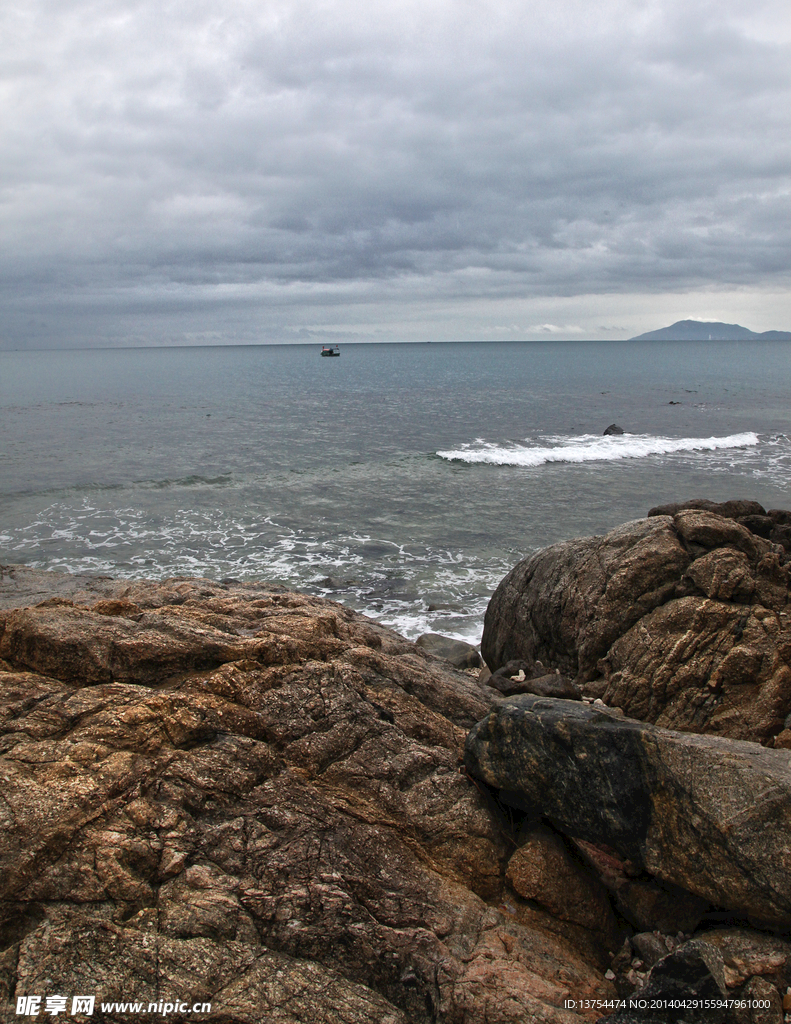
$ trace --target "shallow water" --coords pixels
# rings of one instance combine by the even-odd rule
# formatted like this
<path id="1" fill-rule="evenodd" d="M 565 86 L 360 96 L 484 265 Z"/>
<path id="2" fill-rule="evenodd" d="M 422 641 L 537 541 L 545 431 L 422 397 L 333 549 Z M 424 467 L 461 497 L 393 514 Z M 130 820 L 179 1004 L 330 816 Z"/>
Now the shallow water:
<path id="1" fill-rule="evenodd" d="M 429 629 L 477 641 L 490 591 L 515 561 L 536 548 L 569 537 L 601 532 L 645 513 L 651 505 L 694 496 L 755 498 L 768 507 L 791 506 L 791 346 L 784 343 L 550 342 L 515 344 L 346 345 L 340 359 L 319 359 L 319 346 L 295 346 L 0 353 L 0 560 L 75 571 L 92 570 L 132 577 L 184 574 L 272 580 L 341 600 L 412 636 Z M 628 434 L 603 438 L 603 428 L 616 421 Z"/>

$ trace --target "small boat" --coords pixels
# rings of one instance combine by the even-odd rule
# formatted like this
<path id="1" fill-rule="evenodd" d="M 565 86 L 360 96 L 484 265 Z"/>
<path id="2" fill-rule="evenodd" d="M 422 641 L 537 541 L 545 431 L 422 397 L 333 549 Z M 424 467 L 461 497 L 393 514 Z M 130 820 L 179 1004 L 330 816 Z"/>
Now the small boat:
<path id="1" fill-rule="evenodd" d="M 340 355 L 339 347 L 337 345 L 333 346 L 322 346 L 321 357 L 339 357 Z"/>

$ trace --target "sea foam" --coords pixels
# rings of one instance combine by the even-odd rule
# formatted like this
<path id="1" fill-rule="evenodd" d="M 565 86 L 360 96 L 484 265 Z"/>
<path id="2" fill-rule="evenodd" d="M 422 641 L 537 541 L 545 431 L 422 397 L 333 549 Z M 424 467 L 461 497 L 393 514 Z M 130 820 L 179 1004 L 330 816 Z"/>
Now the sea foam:
<path id="1" fill-rule="evenodd" d="M 571 437 L 547 437 L 540 440 L 549 443 L 499 444 L 478 439 L 455 450 L 437 451 L 437 455 L 446 460 L 506 466 L 535 467 L 548 463 L 570 463 L 601 462 L 691 452 L 750 447 L 758 444 L 758 435 L 752 431 L 719 437 L 699 438 L 686 437 L 678 438 L 631 434 L 602 436 L 589 434 Z"/>

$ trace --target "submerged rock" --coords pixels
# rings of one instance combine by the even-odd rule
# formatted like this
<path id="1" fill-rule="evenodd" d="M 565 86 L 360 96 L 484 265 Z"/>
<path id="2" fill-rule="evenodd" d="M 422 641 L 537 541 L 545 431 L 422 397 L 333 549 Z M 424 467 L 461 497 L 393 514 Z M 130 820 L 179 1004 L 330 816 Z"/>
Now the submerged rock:
<path id="1" fill-rule="evenodd" d="M 469 643 L 433 633 L 427 633 L 419 636 L 416 641 L 417 645 L 433 655 L 449 662 L 455 667 L 461 669 L 476 669 L 481 667 L 481 657 L 477 648 Z"/>
<path id="2" fill-rule="evenodd" d="M 582 1018 L 562 1007 L 568 997 L 613 998 L 593 948 L 602 941 L 578 924 L 572 941 L 555 918 L 512 893 L 503 875 L 514 845 L 486 793 L 458 771 L 465 735 L 492 705 L 478 682 L 367 619 L 331 602 L 261 585 L 188 580 L 142 583 L 70 577 L 5 567 L 0 575 L 0 725 L 0 935 L 0 997 L 57 991 L 96 993 L 97 1002 L 135 998 L 148 1004 L 171 992 L 190 1003 L 211 1002 L 206 1021 L 293 1024 L 398 1024 L 537 1021 L 566 1024 Z M 49 593 L 57 597 L 35 608 L 13 608 Z"/>
<path id="3" fill-rule="evenodd" d="M 791 829 L 791 763 L 786 752 L 767 750 L 755 744 L 661 729 L 574 702 L 524 695 L 504 701 L 470 732 L 466 745 L 466 769 L 491 786 L 516 794 L 528 815 L 545 818 L 561 832 L 591 843 L 605 843 L 648 874 L 696 895 L 716 906 L 781 927 L 791 927 L 791 853 L 788 840 Z"/>

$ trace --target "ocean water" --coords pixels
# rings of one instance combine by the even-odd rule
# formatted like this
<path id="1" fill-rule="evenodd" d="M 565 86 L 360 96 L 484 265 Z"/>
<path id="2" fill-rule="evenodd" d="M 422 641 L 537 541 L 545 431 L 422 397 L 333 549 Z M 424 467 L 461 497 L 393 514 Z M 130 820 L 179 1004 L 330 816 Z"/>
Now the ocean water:
<path id="1" fill-rule="evenodd" d="M 345 345 L 340 359 L 321 359 L 318 345 L 0 353 L 0 562 L 152 579 L 180 575 L 269 580 L 341 601 L 413 637 L 430 630 L 478 642 L 489 594 L 515 561 L 541 546 L 572 537 L 604 532 L 660 503 L 692 497 L 753 497 L 768 507 L 791 507 L 791 345 L 774 342 L 685 343 L 581 342 Z M 625 428 L 624 436 L 602 436 L 612 421 Z"/>

